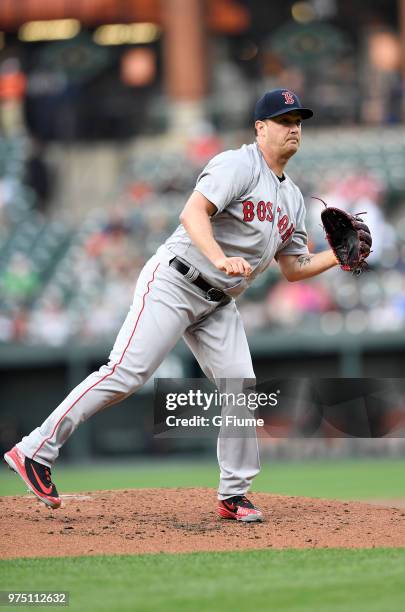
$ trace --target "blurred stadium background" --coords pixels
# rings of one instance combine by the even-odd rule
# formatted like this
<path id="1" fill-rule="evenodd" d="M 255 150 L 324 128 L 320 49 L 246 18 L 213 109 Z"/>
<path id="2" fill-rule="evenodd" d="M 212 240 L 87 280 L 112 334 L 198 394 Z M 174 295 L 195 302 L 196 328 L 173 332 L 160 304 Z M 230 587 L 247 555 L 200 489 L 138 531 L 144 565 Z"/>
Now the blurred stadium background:
<path id="1" fill-rule="evenodd" d="M 255 101 L 265 90 L 281 86 L 294 90 L 317 114 L 304 128 L 302 149 L 287 168 L 306 198 L 311 249 L 322 250 L 326 245 L 319 219 L 322 204 L 310 198 L 313 194 L 353 212 L 365 211 L 375 240 L 368 273 L 357 278 L 336 269 L 306 283 L 288 284 L 274 264 L 238 302 L 247 330 L 258 379 L 277 377 L 335 377 L 402 378 L 405 353 L 405 0 L 321 0 L 270 2 L 259 0 L 58 0 L 3 0 L 0 4 L 0 442 L 2 452 L 44 419 L 74 385 L 103 363 L 130 304 L 136 278 L 144 262 L 177 225 L 179 213 L 205 162 L 219 151 L 253 141 L 252 112 Z M 211 443 L 153 438 L 153 382 L 146 389 L 83 425 L 64 449 L 64 458 L 158 455 L 212 451 Z M 268 455 L 277 456 L 364 453 L 405 455 L 401 438 L 374 440 L 270 440 L 263 444 Z M 194 359 L 181 344 L 159 369 L 157 377 L 200 376 Z"/>

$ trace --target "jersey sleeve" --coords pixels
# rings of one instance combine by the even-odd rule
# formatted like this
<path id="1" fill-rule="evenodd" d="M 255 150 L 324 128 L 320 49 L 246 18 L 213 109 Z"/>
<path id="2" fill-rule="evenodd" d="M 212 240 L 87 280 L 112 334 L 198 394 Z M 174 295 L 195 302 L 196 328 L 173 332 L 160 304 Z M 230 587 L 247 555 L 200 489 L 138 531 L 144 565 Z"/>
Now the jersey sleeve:
<path id="1" fill-rule="evenodd" d="M 308 253 L 308 238 L 305 223 L 306 211 L 303 197 L 300 192 L 300 202 L 297 215 L 296 226 L 291 240 L 277 251 L 276 257 L 281 253 L 287 255 L 299 255 Z"/>
<path id="2" fill-rule="evenodd" d="M 247 162 L 241 158 L 240 152 L 232 151 L 227 151 L 214 157 L 207 165 L 199 176 L 196 183 L 195 190 L 203 194 L 209 201 L 215 205 L 217 209 L 217 214 L 223 211 L 229 203 L 240 198 L 248 191 L 252 181 L 252 170 Z"/>

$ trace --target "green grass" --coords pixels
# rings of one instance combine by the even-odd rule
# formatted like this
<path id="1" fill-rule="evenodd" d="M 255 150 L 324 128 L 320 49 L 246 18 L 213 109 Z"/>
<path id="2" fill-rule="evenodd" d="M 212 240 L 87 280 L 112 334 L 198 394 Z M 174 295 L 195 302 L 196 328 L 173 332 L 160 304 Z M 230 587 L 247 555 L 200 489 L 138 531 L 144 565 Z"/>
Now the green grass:
<path id="1" fill-rule="evenodd" d="M 0 562 L 0 589 L 70 591 L 70 610 L 110 611 L 175 612 L 181 611 L 212 612 L 229 609 L 234 612 L 252 610 L 273 610 L 277 612 L 402 612 L 405 608 L 405 549 L 343 550 L 329 550 L 269 551 L 257 551 L 226 553 L 198 553 L 182 555 L 156 555 L 18 560 Z"/>
<path id="2" fill-rule="evenodd" d="M 329 460 L 302 462 L 267 462 L 262 465 L 262 471 L 254 481 L 253 490 L 291 495 L 345 499 L 405 498 L 405 460 L 368 459 Z M 104 465 L 64 466 L 61 460 L 55 468 L 53 474 L 59 490 L 63 492 L 121 488 L 178 487 L 191 487 L 195 486 L 216 487 L 218 479 L 218 469 L 215 463 L 192 461 L 182 463 L 170 461 L 144 463 L 135 461 L 130 465 L 108 464 Z M 24 485 L 8 469 L 0 469 L 0 494 L 5 495 L 17 495 L 24 492 Z"/>
<path id="3" fill-rule="evenodd" d="M 66 590 L 70 592 L 70 609 L 96 611 L 138 611 L 153 612 L 239 610 L 271 610 L 277 612 L 402 612 L 405 608 L 405 548 L 398 549 L 346 550 L 321 549 L 275 551 L 271 550 L 222 553 L 200 553 L 181 555 L 108 556 L 48 559 L 21 559 L 0 561 L 0 590 Z M 255 490 L 286 494 L 347 499 L 388 498 L 405 497 L 405 460 L 354 460 L 341 461 L 281 462 L 266 462 L 254 485 Z M 164 462 L 137 463 L 129 464 L 65 466 L 60 462 L 54 471 L 55 479 L 61 492 L 112 488 L 217 486 L 218 469 L 215 463 L 197 462 Z M 22 494 L 25 488 L 12 473 L 3 468 L 0 472 L 0 490 L 2 494 Z"/>

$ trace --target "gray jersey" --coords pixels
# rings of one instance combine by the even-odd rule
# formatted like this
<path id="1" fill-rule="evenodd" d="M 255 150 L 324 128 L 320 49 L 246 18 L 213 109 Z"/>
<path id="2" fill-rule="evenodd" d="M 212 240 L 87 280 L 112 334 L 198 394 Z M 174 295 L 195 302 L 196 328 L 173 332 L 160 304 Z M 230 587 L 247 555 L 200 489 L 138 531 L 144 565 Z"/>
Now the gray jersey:
<path id="1" fill-rule="evenodd" d="M 173 234 L 166 241 L 164 247 L 198 269 L 205 279 L 213 285 L 233 296 L 239 295 L 248 287 L 255 277 L 266 269 L 270 263 L 281 251 L 285 254 L 296 255 L 308 253 L 305 223 L 305 208 L 302 193 L 288 176 L 281 182 L 265 161 L 257 143 L 243 146 L 237 150 L 228 150 L 218 155 L 211 160 L 198 178 L 195 189 L 216 206 L 217 211 L 212 218 L 212 228 L 215 239 L 228 257 L 238 256 L 247 259 L 253 271 L 249 279 L 241 277 L 230 277 L 215 267 L 192 242 L 184 227 L 181 223 Z"/>
<path id="2" fill-rule="evenodd" d="M 63 445 L 81 423 L 97 412 L 122 400 L 142 387 L 181 337 L 186 341 L 206 375 L 213 381 L 225 381 L 241 392 L 254 381 L 254 372 L 246 335 L 234 300 L 210 301 L 205 293 L 177 270 L 168 265 L 174 253 L 197 268 L 212 285 L 223 289 L 230 295 L 238 295 L 246 289 L 251 279 L 233 278 L 216 269 L 192 243 L 184 228 L 181 224 L 171 237 L 145 265 L 138 278 L 132 305 L 117 337 L 108 363 L 91 374 L 70 393 L 42 424 L 17 444 L 19 456 L 14 449 L 6 454 L 6 461 L 26 481 L 26 470 L 20 470 L 18 464 L 24 465 L 24 456 L 49 467 L 53 465 Z M 252 265 L 254 277 L 264 270 L 278 253 L 295 254 L 307 253 L 307 238 L 304 223 L 305 210 L 301 192 L 287 176 L 281 183 L 265 162 L 256 144 L 233 151 L 227 151 L 211 160 L 198 179 L 196 189 L 217 207 L 217 211 L 212 220 L 214 236 L 227 256 L 243 256 Z M 254 426 L 240 436 L 224 435 L 219 432 L 217 453 L 220 469 L 219 499 L 245 495 L 253 478 L 261 468 Z M 60 503 L 59 499 L 51 498 L 42 487 L 36 494 L 49 505 Z M 234 407 L 231 401 L 224 409 L 230 415 Z"/>

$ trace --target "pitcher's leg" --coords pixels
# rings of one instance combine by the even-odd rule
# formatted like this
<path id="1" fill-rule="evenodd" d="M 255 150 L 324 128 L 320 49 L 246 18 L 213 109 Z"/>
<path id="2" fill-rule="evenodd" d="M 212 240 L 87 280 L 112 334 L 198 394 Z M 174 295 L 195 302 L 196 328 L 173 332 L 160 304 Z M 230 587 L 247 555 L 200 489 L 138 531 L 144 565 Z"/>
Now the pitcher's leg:
<path id="1" fill-rule="evenodd" d="M 200 324 L 191 327 L 186 333 L 184 338 L 196 357 L 204 373 L 212 380 L 217 381 L 219 386 L 227 385 L 228 390 L 236 394 L 254 386 L 255 378 L 249 349 L 243 325 L 234 301 L 224 306 L 220 307 Z M 253 479 L 260 470 L 260 461 L 255 427 L 245 427 L 240 429 L 240 437 L 234 429 L 222 427 L 218 436 L 217 453 L 220 470 L 220 482 L 217 496 L 221 500 L 234 496 L 244 495 L 249 489 Z M 232 406 L 225 406 L 222 412 L 223 418 L 234 411 Z"/>
<path id="2" fill-rule="evenodd" d="M 101 367 L 99 371 L 93 373 L 77 386 L 40 426 L 23 439 L 17 446 L 26 456 L 49 467 L 54 463 L 62 446 L 80 424 L 97 412 L 120 401 L 141 387 L 153 373 L 176 343 L 189 323 L 189 319 L 177 309 L 179 288 L 174 285 L 167 291 L 167 283 L 164 276 L 167 270 L 160 274 L 158 262 L 153 258 L 144 268 L 138 280 L 133 303 L 113 347 L 108 364 Z M 173 306 L 169 296 L 173 294 Z"/>
<path id="3" fill-rule="evenodd" d="M 245 427 L 241 437 L 236 437 L 225 429 L 221 429 L 217 442 L 217 456 L 220 469 L 220 481 L 218 489 L 218 499 L 223 500 L 233 496 L 245 495 L 250 488 L 253 480 L 260 470 L 260 462 L 258 445 L 255 428 Z"/>

